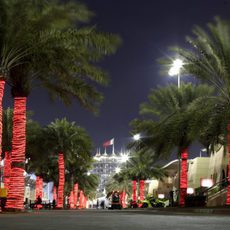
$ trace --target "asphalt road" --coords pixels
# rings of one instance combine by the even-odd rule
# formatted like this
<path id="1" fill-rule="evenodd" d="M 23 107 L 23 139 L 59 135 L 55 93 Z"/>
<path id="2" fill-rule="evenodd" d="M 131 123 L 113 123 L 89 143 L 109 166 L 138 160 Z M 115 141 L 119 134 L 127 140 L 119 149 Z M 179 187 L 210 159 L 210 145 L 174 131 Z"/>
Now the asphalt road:
<path id="1" fill-rule="evenodd" d="M 80 210 L 70 211 L 56 210 L 58 211 L 43 211 L 20 214 L 0 214 L 0 230 L 111 230 L 129 230 L 154 229 L 159 230 L 163 229 L 178 230 L 195 230 L 193 229 L 204 230 L 225 230 L 229 229 L 230 223 L 230 216 L 198 215 L 190 215 L 186 214 L 182 215 L 172 215 L 170 214 L 164 215 L 152 212 L 139 212 L 127 211 L 106 210 L 104 211 L 100 210 L 78 211 Z"/>

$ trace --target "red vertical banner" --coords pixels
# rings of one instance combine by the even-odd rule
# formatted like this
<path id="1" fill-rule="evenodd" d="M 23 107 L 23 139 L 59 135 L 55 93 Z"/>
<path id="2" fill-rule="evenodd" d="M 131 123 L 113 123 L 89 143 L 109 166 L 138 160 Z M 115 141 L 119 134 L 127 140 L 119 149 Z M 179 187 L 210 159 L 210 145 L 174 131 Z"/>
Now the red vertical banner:
<path id="1" fill-rule="evenodd" d="M 5 152 L 4 165 L 4 188 L 9 189 L 10 181 L 11 164 L 11 156 L 10 152 Z"/>
<path id="2" fill-rule="evenodd" d="M 187 168 L 188 151 L 188 149 L 186 148 L 182 150 L 181 155 L 181 164 L 180 181 L 180 206 L 184 206 L 185 204 L 185 200 L 187 192 L 188 183 Z"/>
<path id="3" fill-rule="evenodd" d="M 137 200 L 136 191 L 137 187 L 137 183 L 136 180 L 133 180 L 132 183 L 132 198 L 133 202 L 136 202 Z"/>
<path id="4" fill-rule="evenodd" d="M 228 150 L 227 148 L 228 154 L 228 183 L 227 192 L 226 205 L 230 205 L 230 124 L 228 124 L 227 129 L 227 142 Z"/>
<path id="5" fill-rule="evenodd" d="M 145 181 L 144 180 L 140 180 L 139 185 L 140 194 L 139 194 L 141 202 L 143 199 L 144 201 L 144 192 L 145 186 L 144 185 Z"/>
<path id="6" fill-rule="evenodd" d="M 6 208 L 11 209 L 24 210 L 24 190 L 25 184 L 24 180 L 25 166 L 25 157 L 26 135 L 26 97 L 15 97 L 14 100 L 13 124 L 12 150 L 11 157 L 11 171 L 9 191 L 7 197 Z"/>
<path id="7" fill-rule="evenodd" d="M 58 191 L 58 195 L 57 208 L 63 208 L 64 196 L 64 190 L 65 176 L 65 172 L 64 159 L 64 155 L 63 153 L 59 153 L 58 158 L 59 175 L 59 180 Z"/>
<path id="8" fill-rule="evenodd" d="M 2 146 L 2 109 L 3 111 L 2 104 L 3 96 L 4 94 L 5 80 L 2 80 L 1 78 L 0 83 L 0 146 Z M 2 148 L 0 148 L 0 171 L 1 173 L 2 165 L 1 167 L 2 155 Z M 0 186 L 1 188 L 1 183 Z M 2 77 L 1 75 L 0 77 Z"/>
<path id="9" fill-rule="evenodd" d="M 69 201 L 70 205 L 70 209 L 74 209 L 75 208 L 74 201 L 74 192 L 72 191 L 70 192 Z"/>
<path id="10" fill-rule="evenodd" d="M 54 184 L 53 191 L 53 201 L 54 199 L 56 203 L 57 200 L 57 189 L 55 185 Z"/>
<path id="11" fill-rule="evenodd" d="M 75 209 L 77 207 L 78 197 L 78 184 L 77 182 L 74 186 L 74 203 Z"/>

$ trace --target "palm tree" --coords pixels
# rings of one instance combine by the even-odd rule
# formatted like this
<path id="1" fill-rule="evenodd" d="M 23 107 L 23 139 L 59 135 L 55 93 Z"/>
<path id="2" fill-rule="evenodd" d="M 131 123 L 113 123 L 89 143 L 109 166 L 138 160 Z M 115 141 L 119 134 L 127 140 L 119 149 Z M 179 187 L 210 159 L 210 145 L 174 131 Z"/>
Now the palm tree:
<path id="1" fill-rule="evenodd" d="M 155 162 L 154 162 L 152 157 L 149 153 L 141 151 L 138 151 L 130 158 L 126 165 L 126 169 L 125 170 L 126 172 L 133 181 L 138 181 L 139 183 L 139 192 L 140 200 L 144 200 L 144 192 L 145 188 L 144 183 L 146 179 L 153 178 L 160 179 L 165 176 L 165 175 L 164 171 L 160 168 L 155 166 Z"/>
<path id="2" fill-rule="evenodd" d="M 84 5 L 71 3 L 59 5 L 54 1 L 48 2 L 44 0 L 37 2 L 38 1 L 15 0 L 10 2 L 6 1 L 6 17 L 10 25 L 8 25 L 8 35 L 6 38 L 12 37 L 11 44 L 22 49 L 26 54 L 19 63 L 10 69 L 8 82 L 11 86 L 14 99 L 14 118 L 13 123 L 12 166 L 11 184 L 6 207 L 10 208 L 23 209 L 24 179 L 23 175 L 25 158 L 25 121 L 26 101 L 31 89 L 32 83 L 40 84 L 44 87 L 48 89 L 53 99 L 57 97 L 61 98 L 65 104 L 70 104 L 75 97 L 83 107 L 95 112 L 103 97 L 96 89 L 94 83 L 105 85 L 107 82 L 106 74 L 94 64 L 105 56 L 115 52 L 119 41 L 118 37 L 108 34 L 97 32 L 94 27 L 81 27 L 80 24 L 89 20 L 91 14 Z M 17 16 L 17 22 L 14 20 Z"/>
<path id="3" fill-rule="evenodd" d="M 197 137 L 192 135 L 190 131 L 192 122 L 195 116 L 188 111 L 189 106 L 202 98 L 203 100 L 213 93 L 213 88 L 206 85 L 199 85 L 194 87 L 192 84 L 182 84 L 179 89 L 174 85 L 170 85 L 164 88 L 160 88 L 152 90 L 149 96 L 149 101 L 141 105 L 140 109 L 140 113 L 148 117 L 141 120 L 137 120 L 133 121 L 133 126 L 136 132 L 143 132 L 145 137 L 144 137 L 139 144 L 142 151 L 151 152 L 154 159 L 170 156 L 176 146 L 178 149 L 178 155 L 182 160 L 181 164 L 182 166 L 181 171 L 179 167 L 180 177 L 180 205 L 184 205 L 187 186 L 187 168 L 188 148 L 190 145 Z"/>
<path id="4" fill-rule="evenodd" d="M 85 170 L 87 170 L 91 158 L 90 153 L 92 146 L 91 141 L 89 137 L 84 129 L 78 126 L 76 126 L 74 122 L 70 123 L 65 119 L 59 120 L 57 119 L 46 127 L 43 134 L 46 138 L 46 148 L 50 150 L 48 152 L 58 154 L 59 173 L 58 194 L 58 207 L 62 208 L 63 206 L 64 187 L 65 179 L 65 173 L 71 188 L 69 191 L 73 190 L 74 182 L 74 178 L 75 174 Z M 51 161 L 49 164 L 50 169 L 55 171 L 56 167 L 50 167 L 50 165 L 54 165 L 57 159 L 56 156 L 50 157 Z"/>
<path id="5" fill-rule="evenodd" d="M 228 180 L 227 205 L 230 205 L 230 150 L 229 146 L 230 134 L 229 112 L 230 93 L 229 89 L 230 85 L 229 81 L 230 69 L 230 22 L 216 17 L 213 23 L 208 23 L 207 30 L 197 26 L 193 29 L 193 37 L 187 37 L 187 41 L 190 46 L 188 49 L 178 47 L 174 47 L 173 50 L 174 51 L 183 58 L 185 64 L 184 67 L 184 73 L 192 75 L 203 81 L 206 81 L 216 89 L 217 93 L 216 98 L 210 98 L 209 102 L 212 106 L 208 118 L 205 113 L 202 117 L 201 115 L 201 120 L 206 120 L 205 125 L 207 125 L 207 120 L 209 121 L 208 125 L 210 125 L 214 132 L 212 134 L 207 127 L 208 135 L 203 135 L 215 142 L 221 139 L 228 148 L 229 162 L 228 167 L 229 171 Z M 225 130 L 221 129 L 225 124 Z"/>

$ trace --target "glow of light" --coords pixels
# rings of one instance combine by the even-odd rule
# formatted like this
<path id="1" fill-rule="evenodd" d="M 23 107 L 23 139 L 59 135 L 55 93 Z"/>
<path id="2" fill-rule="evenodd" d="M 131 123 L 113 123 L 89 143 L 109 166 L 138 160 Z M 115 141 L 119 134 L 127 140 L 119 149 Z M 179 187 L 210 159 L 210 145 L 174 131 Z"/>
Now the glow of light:
<path id="1" fill-rule="evenodd" d="M 205 187 L 209 188 L 209 187 L 213 186 L 213 180 L 211 179 L 201 179 L 201 187 Z"/>
<path id="2" fill-rule="evenodd" d="M 135 134 L 133 137 L 134 140 L 136 141 L 140 140 L 140 134 Z"/>
<path id="3" fill-rule="evenodd" d="M 116 169 L 115 167 L 115 172 L 118 173 L 122 170 L 118 167 Z"/>
<path id="4" fill-rule="evenodd" d="M 181 67 L 182 69 L 183 64 L 184 64 L 182 60 L 178 59 L 176 59 L 175 61 L 174 59 L 172 66 L 169 70 L 168 74 L 171 76 L 174 76 L 179 74 Z"/>
<path id="5" fill-rule="evenodd" d="M 187 194 L 194 194 L 194 188 L 187 188 Z"/>
<path id="6" fill-rule="evenodd" d="M 127 154 L 122 154 L 121 157 L 121 162 L 124 163 L 127 161 L 128 161 L 129 157 Z"/>
<path id="7" fill-rule="evenodd" d="M 92 174 L 89 172 L 87 172 L 87 175 L 90 176 Z"/>
<path id="8" fill-rule="evenodd" d="M 158 198 L 160 199 L 164 199 L 165 197 L 165 195 L 163 194 L 158 194 Z"/>

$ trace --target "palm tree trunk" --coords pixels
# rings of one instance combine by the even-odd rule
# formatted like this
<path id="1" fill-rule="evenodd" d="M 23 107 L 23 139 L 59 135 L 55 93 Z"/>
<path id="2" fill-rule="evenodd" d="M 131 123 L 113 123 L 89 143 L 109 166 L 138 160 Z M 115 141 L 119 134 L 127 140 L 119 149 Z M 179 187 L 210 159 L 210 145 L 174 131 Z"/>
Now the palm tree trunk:
<path id="1" fill-rule="evenodd" d="M 6 80 L 0 80 L 0 145 L 2 145 L 2 109 L 3 111 L 2 106 L 2 102 L 4 93 L 5 81 Z M 0 162 L 2 161 L 2 148 L 0 148 Z M 0 179 L 1 177 L 2 179 L 1 174 L 2 171 L 1 168 L 2 167 L 0 163 Z M 1 179 L 0 180 L 0 188 L 1 186 Z"/>
<path id="2" fill-rule="evenodd" d="M 26 136 L 26 97 L 15 97 L 14 100 L 13 124 L 12 150 L 11 159 L 12 159 L 11 168 L 10 186 L 7 199 L 6 208 L 9 209 L 24 210 L 24 185 L 25 159 Z"/>
<path id="3" fill-rule="evenodd" d="M 4 165 L 4 188 L 9 189 L 10 180 L 11 164 L 11 156 L 10 152 L 5 152 Z"/>
<path id="4" fill-rule="evenodd" d="M 53 201 L 54 199 L 56 203 L 57 199 L 57 188 L 54 184 L 53 191 Z"/>
<path id="5" fill-rule="evenodd" d="M 126 208 L 126 203 L 125 202 L 126 196 L 126 192 L 124 191 L 122 191 L 122 197 L 121 201 L 122 205 L 122 208 Z"/>
<path id="6" fill-rule="evenodd" d="M 43 194 L 43 180 L 40 176 L 36 176 L 36 190 L 35 188 L 36 196 L 35 194 L 36 198 L 39 196 L 42 198 Z"/>
<path id="7" fill-rule="evenodd" d="M 58 157 L 59 173 L 59 178 L 58 193 L 58 197 L 57 208 L 63 208 L 64 195 L 64 191 L 65 175 L 65 170 L 64 161 L 64 157 L 63 153 L 59 153 Z"/>
<path id="8" fill-rule="evenodd" d="M 184 206 L 185 204 L 185 200 L 187 193 L 188 182 L 187 169 L 188 150 L 187 148 L 183 148 L 181 152 L 181 164 L 180 181 L 180 206 Z"/>
<path id="9" fill-rule="evenodd" d="M 227 136 L 228 134 L 227 138 L 228 152 L 228 185 L 227 192 L 226 205 L 230 205 L 230 124 L 228 124 L 227 129 Z"/>
<path id="10" fill-rule="evenodd" d="M 145 181 L 144 180 L 140 180 L 139 185 L 140 193 L 139 197 L 140 195 L 140 199 L 141 201 L 144 200 L 144 185 Z"/>
<path id="11" fill-rule="evenodd" d="M 136 194 L 136 187 L 137 189 L 136 184 L 137 183 L 136 180 L 133 180 L 132 183 L 132 201 L 135 202 L 137 201 L 136 197 L 137 199 Z"/>
<path id="12" fill-rule="evenodd" d="M 83 208 L 83 192 L 84 191 L 80 190 L 79 204 L 79 209 Z"/>
<path id="13" fill-rule="evenodd" d="M 78 195 L 78 184 L 77 182 L 74 186 L 74 207 L 76 208 L 77 207 Z"/>

